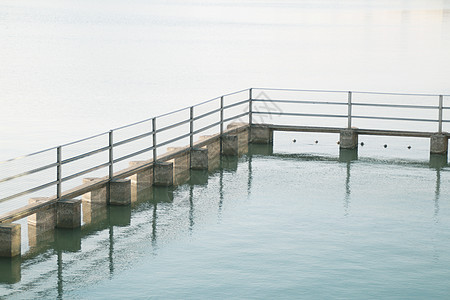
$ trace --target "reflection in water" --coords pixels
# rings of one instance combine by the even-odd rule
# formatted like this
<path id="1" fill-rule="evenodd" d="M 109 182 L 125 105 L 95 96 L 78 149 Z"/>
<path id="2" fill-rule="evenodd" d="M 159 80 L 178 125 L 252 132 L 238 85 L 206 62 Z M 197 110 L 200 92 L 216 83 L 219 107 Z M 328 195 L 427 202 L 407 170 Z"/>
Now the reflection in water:
<path id="1" fill-rule="evenodd" d="M 189 228 L 190 233 L 192 233 L 193 227 L 195 223 L 194 220 L 194 209 L 193 196 L 193 192 L 194 186 L 190 184 L 189 191 Z"/>
<path id="2" fill-rule="evenodd" d="M 7 258 L 0 257 L 0 283 L 4 283 L 11 284 L 19 282 L 21 279 L 21 269 L 22 259 L 19 255 L 19 257 Z"/>
<path id="3" fill-rule="evenodd" d="M 67 286 L 71 275 L 70 269 L 66 272 L 66 265 L 70 265 L 69 261 L 73 260 L 69 254 L 77 254 L 82 253 L 81 241 L 89 236 L 103 232 L 107 234 L 106 239 L 100 244 L 105 246 L 103 254 L 105 260 L 102 262 L 101 258 L 88 258 L 84 256 L 85 264 L 90 264 L 89 268 L 95 267 L 101 262 L 109 265 L 103 275 L 111 278 L 121 266 L 117 267 L 122 236 L 116 236 L 120 230 L 116 227 L 133 228 L 131 218 L 144 207 L 149 213 L 145 214 L 144 228 L 149 228 L 151 238 L 149 250 L 154 255 L 158 249 L 158 239 L 164 239 L 164 232 L 167 220 L 160 217 L 175 218 L 170 216 L 172 210 L 166 208 L 174 206 L 174 187 L 154 187 L 144 193 L 148 197 L 137 200 L 132 206 L 119 207 L 115 206 L 98 206 L 100 213 L 91 205 L 86 205 L 89 223 L 84 224 L 81 229 L 56 229 L 52 238 L 46 244 L 46 248 L 27 256 L 26 260 L 33 260 L 37 255 L 53 248 L 53 252 L 45 261 L 52 261 L 48 258 L 53 256 L 56 260 L 54 267 L 56 278 L 53 288 L 56 298 L 61 299 L 72 288 Z M 181 221 L 186 231 L 192 234 L 196 221 L 195 185 L 202 185 L 208 187 L 208 171 L 192 171 L 188 187 L 189 203 L 189 208 L 185 210 L 189 220 Z M 339 157 L 314 157 L 320 161 L 337 161 L 345 163 L 346 167 L 345 182 L 345 195 L 343 205 L 346 217 L 349 213 L 351 191 L 351 179 L 352 165 L 356 164 L 357 154 L 353 151 L 341 151 Z M 217 190 L 219 195 L 218 208 L 218 217 L 220 221 L 225 197 L 224 192 L 225 186 L 224 175 L 229 169 L 233 173 L 237 171 L 238 158 L 224 157 L 223 167 L 216 172 Z M 0 282 L 10 284 L 21 282 L 21 258 L 1 259 L 0 264 L 2 271 L 0 275 Z M 257 149 L 255 154 L 251 149 L 245 160 L 238 160 L 242 164 L 247 164 L 247 194 L 251 195 L 254 176 L 253 164 L 257 162 L 256 158 L 261 152 L 262 147 Z M 440 164 L 440 167 L 436 168 L 436 183 L 434 204 L 435 208 L 434 213 L 436 220 L 439 212 L 439 202 L 441 187 L 441 169 L 447 164 Z M 290 159 L 310 161 L 315 159 L 306 155 L 295 155 L 273 154 L 270 150 L 263 153 L 272 153 L 273 157 L 282 157 Z M 40 264 L 42 260 L 36 260 L 35 264 Z M 98 215 L 98 219 L 91 218 Z M 430 166 L 435 164 L 430 162 Z"/>

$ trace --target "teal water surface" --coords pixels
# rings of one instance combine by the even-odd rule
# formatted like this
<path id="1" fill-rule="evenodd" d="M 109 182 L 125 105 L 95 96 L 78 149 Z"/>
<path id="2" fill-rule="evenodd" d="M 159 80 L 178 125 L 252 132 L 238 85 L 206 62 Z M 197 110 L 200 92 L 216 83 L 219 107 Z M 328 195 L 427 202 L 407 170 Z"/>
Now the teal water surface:
<path id="1" fill-rule="evenodd" d="M 381 159 L 361 156 L 357 161 L 329 154 L 296 154 L 281 150 L 267 156 L 267 148 L 262 147 L 238 159 L 225 159 L 222 163 L 224 168 L 209 174 L 192 173 L 191 184 L 185 184 L 172 190 L 155 190 L 131 208 L 108 212 L 108 219 L 96 224 L 82 227 L 80 236 L 58 243 L 58 239 L 36 254 L 23 259 L 20 282 L 0 285 L 0 294 L 9 298 L 25 298 L 102 299 L 143 298 L 166 299 L 208 299 L 215 298 L 238 299 L 417 299 L 448 298 L 450 282 L 449 226 L 450 221 L 449 188 L 445 184 L 449 179 L 448 167 L 433 167 L 425 160 L 400 160 L 393 158 Z M 70 250 L 69 241 L 78 240 L 80 246 Z"/>

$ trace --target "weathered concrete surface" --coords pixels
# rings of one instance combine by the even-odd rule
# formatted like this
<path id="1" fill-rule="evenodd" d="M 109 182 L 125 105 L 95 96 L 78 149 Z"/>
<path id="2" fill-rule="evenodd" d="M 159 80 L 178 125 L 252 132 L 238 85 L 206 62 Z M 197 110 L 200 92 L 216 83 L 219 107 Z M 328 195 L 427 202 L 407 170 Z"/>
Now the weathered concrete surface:
<path id="1" fill-rule="evenodd" d="M 44 232 L 49 230 L 53 230 L 56 226 L 56 205 L 52 204 L 45 209 L 38 212 L 28 217 L 28 225 L 39 227 L 39 232 Z M 29 199 L 29 204 L 38 203 L 44 203 L 49 201 L 49 197 L 38 197 Z"/>
<path id="2" fill-rule="evenodd" d="M 343 149 L 354 149 L 358 147 L 358 135 L 356 131 L 357 130 L 349 129 L 344 129 L 340 131 L 340 148 Z"/>
<path id="3" fill-rule="evenodd" d="M 268 127 L 269 126 L 252 126 L 250 129 L 250 140 L 249 138 L 250 143 L 261 144 L 269 144 L 273 143 L 273 130 Z"/>
<path id="4" fill-rule="evenodd" d="M 39 252 L 41 250 L 39 249 L 44 249 L 50 243 L 54 242 L 55 234 L 55 228 L 50 229 L 32 225 L 28 224 L 28 243 L 31 251 L 35 252 Z"/>
<path id="5" fill-rule="evenodd" d="M 249 132 L 247 128 L 243 130 L 236 133 L 238 140 L 237 142 L 238 146 L 237 154 L 224 154 L 227 155 L 236 155 L 240 156 L 244 154 L 248 153 Z M 234 123 L 230 123 L 227 127 L 228 130 L 235 129 L 242 127 L 244 127 L 248 125 L 247 123 L 237 122 L 232 122 Z"/>
<path id="6" fill-rule="evenodd" d="M 57 224 L 57 218 L 56 203 L 48 206 L 43 210 L 39 211 L 32 215 L 28 216 L 28 243 L 30 248 L 38 248 L 44 246 L 49 243 L 54 241 L 54 231 Z M 45 197 L 40 197 L 36 198 L 29 198 L 29 204 L 40 203 L 44 203 L 49 201 L 49 198 Z"/>
<path id="7" fill-rule="evenodd" d="M 13 257 L 21 255 L 21 225 L 13 223 L 7 223 L 5 224 L 0 224 L 0 257 Z"/>
<path id="8" fill-rule="evenodd" d="M 173 184 L 173 163 L 171 162 L 162 162 L 160 163 L 156 163 L 154 167 L 154 181 L 153 185 L 158 186 L 172 186 Z"/>
<path id="9" fill-rule="evenodd" d="M 81 226 L 81 199 L 63 199 L 58 201 L 56 205 L 57 215 L 57 222 L 56 227 L 61 228 L 77 228 Z"/>
<path id="10" fill-rule="evenodd" d="M 130 177 L 131 181 L 131 202 L 133 203 L 138 201 L 144 197 L 148 192 L 153 184 L 153 166 L 150 166 L 143 169 Z M 147 164 L 149 162 L 143 161 L 133 161 L 129 163 L 129 167 L 134 168 Z"/>
<path id="11" fill-rule="evenodd" d="M 446 134 L 433 134 L 430 138 L 430 153 L 432 154 L 436 154 L 447 155 L 448 151 L 448 138 Z"/>
<path id="12" fill-rule="evenodd" d="M 202 147 L 202 148 L 206 148 L 208 151 L 208 170 L 211 171 L 218 169 L 220 166 L 220 157 L 221 145 L 220 138 L 215 138 L 217 139 L 212 139 L 208 144 Z M 204 135 L 206 136 L 201 136 L 199 137 L 199 141 L 201 141 L 209 139 L 213 136 L 210 135 Z"/>
<path id="13" fill-rule="evenodd" d="M 127 205 L 131 204 L 131 180 L 129 179 L 115 179 L 110 182 L 110 195 L 109 204 L 112 205 Z"/>
<path id="14" fill-rule="evenodd" d="M 207 170 L 208 168 L 208 149 L 206 148 L 193 148 L 191 151 L 191 169 L 196 170 Z"/>
<path id="15" fill-rule="evenodd" d="M 173 163 L 173 185 L 179 185 L 184 183 L 188 181 L 190 172 L 189 173 L 191 162 L 191 156 L 189 147 L 168 147 L 167 149 L 168 153 L 182 150 L 186 151 L 178 155 L 172 159 L 167 162 Z"/>
<path id="16" fill-rule="evenodd" d="M 236 134 L 227 134 L 222 137 L 222 154 L 225 156 L 238 156 L 239 152 L 238 135 Z"/>
<path id="17" fill-rule="evenodd" d="M 82 199 L 83 203 L 85 201 L 94 203 L 106 205 L 108 200 L 107 197 L 108 197 L 107 188 L 106 186 L 101 187 L 101 188 L 93 190 L 89 193 L 83 194 Z M 100 179 L 98 178 L 84 178 L 83 180 L 83 184 L 93 182 Z"/>

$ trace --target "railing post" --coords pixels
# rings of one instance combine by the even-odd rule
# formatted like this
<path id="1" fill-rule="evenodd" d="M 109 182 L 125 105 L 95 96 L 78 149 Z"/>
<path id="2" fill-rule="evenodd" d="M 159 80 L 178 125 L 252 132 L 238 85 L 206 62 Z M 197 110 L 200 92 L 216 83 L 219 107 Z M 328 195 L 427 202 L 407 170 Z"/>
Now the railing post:
<path id="1" fill-rule="evenodd" d="M 443 111 L 443 95 L 439 95 L 439 118 L 438 122 L 439 122 L 438 132 L 441 133 L 442 133 L 442 127 Z"/>
<path id="2" fill-rule="evenodd" d="M 220 156 L 222 152 L 223 129 L 224 111 L 224 98 L 222 95 L 220 98 Z"/>
<path id="3" fill-rule="evenodd" d="M 152 120 L 153 139 L 153 162 L 155 165 L 157 157 L 156 140 L 156 118 L 155 116 Z"/>
<path id="4" fill-rule="evenodd" d="M 109 180 L 111 180 L 113 176 L 113 140 L 113 130 L 110 130 L 109 133 L 109 172 L 108 176 Z"/>
<path id="5" fill-rule="evenodd" d="M 223 128 L 224 112 L 224 98 L 222 95 L 220 98 L 220 136 L 224 135 L 223 134 Z"/>
<path id="6" fill-rule="evenodd" d="M 193 139 L 194 125 L 193 121 L 194 115 L 194 108 L 192 105 L 190 108 L 190 147 L 192 150 L 193 146 Z"/>
<path id="7" fill-rule="evenodd" d="M 253 121 L 252 118 L 252 88 L 250 88 L 249 91 L 249 125 L 251 126 Z"/>
<path id="8" fill-rule="evenodd" d="M 350 90 L 348 93 L 348 122 L 347 126 L 349 130 L 352 126 L 352 93 Z"/>
<path id="9" fill-rule="evenodd" d="M 62 147 L 60 146 L 58 147 L 57 148 L 57 198 L 59 201 L 61 197 L 61 193 L 62 187 L 61 189 L 62 180 L 61 182 L 62 174 L 62 163 L 61 165 L 62 159 Z"/>

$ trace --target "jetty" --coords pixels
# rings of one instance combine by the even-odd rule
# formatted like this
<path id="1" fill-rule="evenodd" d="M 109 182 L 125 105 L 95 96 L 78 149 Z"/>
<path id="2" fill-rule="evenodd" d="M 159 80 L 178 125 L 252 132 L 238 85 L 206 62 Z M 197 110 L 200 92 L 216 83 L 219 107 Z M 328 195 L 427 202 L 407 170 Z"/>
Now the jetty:
<path id="1" fill-rule="evenodd" d="M 5 161 L 0 163 L 1 176 L 0 181 L 0 243 L 0 257 L 13 257 L 21 255 L 21 225 L 15 222 L 28 216 L 27 223 L 33 234 L 38 235 L 56 228 L 77 228 L 95 218 L 96 212 L 108 205 L 127 207 L 153 186 L 169 187 L 184 184 L 190 170 L 211 171 L 218 168 L 221 156 L 240 156 L 247 153 L 249 144 L 260 144 L 273 145 L 275 131 L 331 133 L 339 135 L 337 146 L 342 154 L 357 159 L 360 135 L 368 135 L 425 138 L 430 140 L 430 159 L 437 159 L 446 164 L 447 160 L 449 134 L 446 130 L 450 122 L 450 106 L 443 105 L 450 95 L 285 89 L 249 88 L 212 99 L 201 103 L 128 125 L 63 145 Z M 39 182 L 34 178 L 43 178 Z M 13 173 L 6 172 L 13 168 Z"/>

